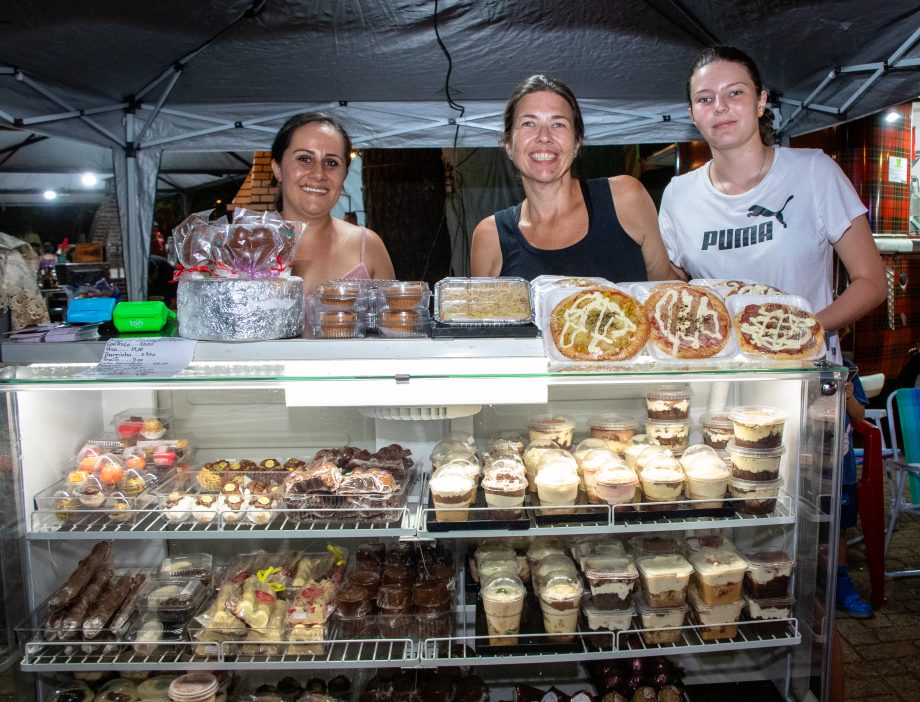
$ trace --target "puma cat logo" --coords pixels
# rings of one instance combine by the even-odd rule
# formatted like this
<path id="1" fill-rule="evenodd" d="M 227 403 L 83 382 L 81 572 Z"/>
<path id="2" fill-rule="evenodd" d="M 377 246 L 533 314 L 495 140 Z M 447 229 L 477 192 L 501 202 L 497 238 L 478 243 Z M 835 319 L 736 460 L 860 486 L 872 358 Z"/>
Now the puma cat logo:
<path id="1" fill-rule="evenodd" d="M 749 208 L 746 216 L 750 217 L 764 216 L 769 217 L 775 217 L 778 222 L 785 228 L 787 228 L 787 224 L 784 220 L 782 213 L 785 208 L 794 197 L 794 195 L 790 195 L 786 200 L 780 211 L 774 212 L 760 205 L 755 205 Z"/>

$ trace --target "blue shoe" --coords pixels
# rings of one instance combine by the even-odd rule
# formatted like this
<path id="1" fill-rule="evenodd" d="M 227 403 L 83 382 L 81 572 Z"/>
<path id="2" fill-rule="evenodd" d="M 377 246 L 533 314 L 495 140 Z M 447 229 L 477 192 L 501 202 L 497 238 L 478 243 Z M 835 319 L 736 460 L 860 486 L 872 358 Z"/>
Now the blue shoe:
<path id="1" fill-rule="evenodd" d="M 872 617 L 873 611 L 871 604 L 858 593 L 852 580 L 848 572 L 837 576 L 836 589 L 836 606 L 838 610 L 845 611 L 852 617 L 863 619 Z"/>

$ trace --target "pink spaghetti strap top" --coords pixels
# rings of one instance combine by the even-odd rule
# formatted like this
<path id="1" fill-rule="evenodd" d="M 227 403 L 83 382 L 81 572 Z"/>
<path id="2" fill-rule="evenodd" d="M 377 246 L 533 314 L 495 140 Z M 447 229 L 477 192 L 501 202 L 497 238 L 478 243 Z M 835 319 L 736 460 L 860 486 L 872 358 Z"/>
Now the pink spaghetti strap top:
<path id="1" fill-rule="evenodd" d="M 346 280 L 369 280 L 371 277 L 365 265 L 366 237 L 366 228 L 362 227 L 362 231 L 360 257 L 360 263 L 356 266 L 347 274 L 342 278 Z"/>

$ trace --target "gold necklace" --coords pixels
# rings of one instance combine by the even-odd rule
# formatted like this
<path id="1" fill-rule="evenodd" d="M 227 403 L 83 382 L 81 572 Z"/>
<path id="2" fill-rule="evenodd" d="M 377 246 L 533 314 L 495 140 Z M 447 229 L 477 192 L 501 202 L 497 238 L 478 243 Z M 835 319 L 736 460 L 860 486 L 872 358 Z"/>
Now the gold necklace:
<path id="1" fill-rule="evenodd" d="M 754 181 L 752 187 L 756 186 L 760 181 L 765 165 L 767 156 L 769 149 L 767 148 L 763 148 L 763 157 L 762 162 Z M 729 195 L 725 184 L 720 175 L 716 172 L 715 176 L 724 194 Z M 712 168 L 710 168 L 710 172 L 712 172 Z"/>

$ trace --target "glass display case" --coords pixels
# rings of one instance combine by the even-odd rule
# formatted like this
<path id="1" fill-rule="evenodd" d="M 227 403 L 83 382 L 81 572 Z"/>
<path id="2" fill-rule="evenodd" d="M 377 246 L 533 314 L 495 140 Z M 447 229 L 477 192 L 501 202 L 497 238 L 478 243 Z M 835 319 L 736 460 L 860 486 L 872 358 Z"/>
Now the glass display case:
<path id="1" fill-rule="evenodd" d="M 511 699 L 513 683 L 531 681 L 538 667 L 540 684 L 584 689 L 591 661 L 652 656 L 679 657 L 686 684 L 768 680 L 781 700 L 827 699 L 830 573 L 834 571 L 839 493 L 836 480 L 845 369 L 812 364 L 715 368 L 676 366 L 549 373 L 539 340 L 410 340 L 197 344 L 194 363 L 169 378 L 83 378 L 79 374 L 98 359 L 102 344 L 5 345 L 0 381 L 5 407 L 0 459 L 10 464 L 3 474 L 18 516 L 9 531 L 22 552 L 27 618 L 20 630 L 22 669 L 36 675 L 38 697 L 48 699 L 47 676 L 68 671 L 190 670 L 275 671 L 473 666 L 493 687 L 493 699 Z M 165 558 L 208 552 L 219 565 L 254 549 L 320 551 L 338 543 L 351 553 L 361 542 L 447 543 L 456 570 L 450 629 L 347 637 L 337 625 L 328 627 L 319 646 L 253 651 L 232 638 L 211 643 L 205 653 L 188 627 L 177 637 L 136 647 L 136 625 L 93 643 L 47 636 L 47 601 L 97 543 L 110 539 L 115 572 L 148 572 Z M 491 437 L 511 432 L 530 440 L 533 416 L 563 416 L 572 422 L 573 445 L 590 434 L 594 417 L 613 414 L 634 418 L 640 434 L 648 421 L 647 394 L 667 382 L 689 390 L 687 442 L 694 445 L 713 438 L 703 419 L 751 406 L 783 419 L 773 455 L 770 496 L 744 490 L 764 477 L 750 474 L 763 447 L 735 447 L 739 489 L 706 500 L 686 493 L 663 507 L 632 498 L 620 505 L 579 501 L 573 512 L 556 513 L 530 494 L 511 520 L 494 519 L 488 506 L 474 503 L 463 521 L 440 520 L 430 490 L 432 448 L 447 437 L 471 435 L 481 453 Z M 545 536 L 574 543 L 589 536 L 629 544 L 648 535 L 677 538 L 691 562 L 687 544 L 722 537 L 743 553 L 781 552 L 791 559 L 785 604 L 767 608 L 748 603 L 737 626 L 716 630 L 700 613 L 666 625 L 667 637 L 643 635 L 656 628 L 637 614 L 626 629 L 592 629 L 586 612 L 578 615 L 564 644 L 538 645 L 551 635 L 536 633 L 530 645 L 492 646 L 483 625 L 479 586 L 469 572 L 471 554 L 484 542 L 514 537 L 516 545 Z M 322 448 L 353 446 L 375 451 L 393 443 L 411 451 L 412 464 L 398 490 L 383 504 L 348 499 L 311 506 L 280 499 L 264 506 L 264 521 L 233 517 L 231 510 L 180 504 L 181 491 L 206 492 L 194 471 L 223 460 L 232 463 L 309 458 Z M 68 478 L 86 441 L 103 442 L 145 427 L 155 417 L 169 433 L 148 440 L 147 467 L 157 478 L 136 497 L 116 508 L 110 491 L 102 502 L 52 487 Z M 6 598 L 7 632 L 18 607 Z M 166 462 L 160 471 L 152 459 L 157 453 Z"/>

